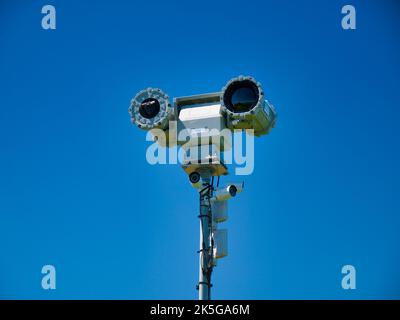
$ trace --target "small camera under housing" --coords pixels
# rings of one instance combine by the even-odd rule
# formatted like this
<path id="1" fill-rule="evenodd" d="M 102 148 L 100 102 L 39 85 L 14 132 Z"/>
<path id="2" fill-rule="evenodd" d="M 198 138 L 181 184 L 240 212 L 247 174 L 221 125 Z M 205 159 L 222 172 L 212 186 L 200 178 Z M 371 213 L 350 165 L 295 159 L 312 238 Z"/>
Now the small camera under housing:
<path id="1" fill-rule="evenodd" d="M 231 183 L 222 188 L 218 188 L 216 189 L 214 197 L 213 196 L 213 201 L 225 201 L 236 196 L 238 194 L 242 192 L 244 187 L 244 183 L 242 182 L 240 183 Z"/>
<path id="2" fill-rule="evenodd" d="M 189 174 L 189 180 L 193 187 L 197 189 L 201 187 L 202 186 L 201 177 L 200 173 L 199 173 L 195 171 Z"/>

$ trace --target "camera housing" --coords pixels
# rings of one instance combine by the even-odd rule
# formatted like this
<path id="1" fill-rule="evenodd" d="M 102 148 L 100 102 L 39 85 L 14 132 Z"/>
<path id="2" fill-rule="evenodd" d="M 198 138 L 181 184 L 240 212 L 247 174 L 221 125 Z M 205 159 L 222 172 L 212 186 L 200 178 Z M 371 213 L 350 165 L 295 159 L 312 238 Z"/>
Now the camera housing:
<path id="1" fill-rule="evenodd" d="M 136 124 L 140 129 L 147 130 L 158 128 L 163 130 L 167 130 L 169 125 L 169 121 L 174 119 L 174 109 L 171 105 L 168 95 L 164 93 L 161 89 L 155 88 L 149 88 L 142 90 L 131 100 L 131 104 L 128 110 L 130 114 L 132 123 Z"/>
<path id="2" fill-rule="evenodd" d="M 213 222 L 216 223 L 220 223 L 226 221 L 228 218 L 228 212 L 227 214 L 228 206 L 228 201 L 216 201 L 215 199 L 211 199 L 211 210 L 213 218 Z"/>
<path id="3" fill-rule="evenodd" d="M 244 187 L 244 183 L 242 182 L 240 183 L 233 183 L 229 184 L 222 188 L 217 188 L 215 192 L 215 194 L 213 198 L 213 201 L 225 201 L 236 196 L 237 194 L 242 192 Z"/>
<path id="4" fill-rule="evenodd" d="M 220 157 L 221 151 L 225 151 L 224 146 L 230 148 L 229 140 L 224 138 L 221 134 L 222 130 L 226 129 L 225 120 L 219 102 L 220 92 L 174 98 L 174 104 L 178 114 L 177 131 L 177 144 L 182 146 L 184 151 L 182 167 L 188 175 L 194 171 L 200 171 L 209 170 L 212 176 L 219 176 L 227 174 L 227 168 Z"/>
<path id="5" fill-rule="evenodd" d="M 276 121 L 276 113 L 274 107 L 265 98 L 261 84 L 251 77 L 244 76 L 240 76 L 230 80 L 223 88 L 221 93 L 220 100 L 222 110 L 226 116 L 227 127 L 233 130 L 236 129 L 250 129 L 254 130 L 254 136 L 260 136 L 269 133 L 274 126 Z"/>
<path id="6" fill-rule="evenodd" d="M 213 232 L 214 247 L 213 250 L 213 258 L 215 259 L 220 259 L 226 257 L 228 254 L 228 233 L 227 229 L 215 229 Z M 215 260 L 214 264 L 216 265 L 216 260 Z"/>

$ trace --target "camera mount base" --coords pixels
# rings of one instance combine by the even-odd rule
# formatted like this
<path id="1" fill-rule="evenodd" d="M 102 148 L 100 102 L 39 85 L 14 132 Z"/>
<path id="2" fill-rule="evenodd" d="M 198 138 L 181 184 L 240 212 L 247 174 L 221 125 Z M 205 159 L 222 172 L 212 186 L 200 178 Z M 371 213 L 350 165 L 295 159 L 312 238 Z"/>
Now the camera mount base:
<path id="1" fill-rule="evenodd" d="M 187 149 L 187 153 L 184 153 L 184 157 L 181 166 L 185 172 L 189 175 L 193 172 L 205 173 L 205 175 L 214 176 L 228 175 L 228 170 L 223 160 L 222 155 L 212 144 L 204 144 L 206 145 L 193 146 Z"/>
<path id="2" fill-rule="evenodd" d="M 189 175 L 194 172 L 210 172 L 210 176 L 216 176 L 227 175 L 228 171 L 226 166 L 224 163 L 217 161 L 219 162 L 201 163 L 184 162 L 181 166 L 185 172 Z"/>

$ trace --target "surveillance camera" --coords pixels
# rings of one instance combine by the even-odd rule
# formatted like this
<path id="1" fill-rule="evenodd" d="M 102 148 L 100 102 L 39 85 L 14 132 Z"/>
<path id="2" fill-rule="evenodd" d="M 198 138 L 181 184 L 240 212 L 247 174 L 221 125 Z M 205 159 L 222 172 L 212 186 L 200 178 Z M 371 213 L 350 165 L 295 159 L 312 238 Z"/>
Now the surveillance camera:
<path id="1" fill-rule="evenodd" d="M 201 181 L 201 177 L 199 173 L 197 172 L 192 172 L 189 176 L 189 180 L 190 182 L 194 188 L 200 188 L 202 185 Z"/>
<path id="2" fill-rule="evenodd" d="M 174 108 L 171 106 L 168 95 L 159 89 L 155 88 L 148 88 L 141 91 L 132 99 L 131 104 L 128 110 L 130 114 L 132 122 L 142 129 L 147 130 L 158 128 L 164 130 L 168 129 L 169 121 L 174 118 Z"/>
<path id="3" fill-rule="evenodd" d="M 244 182 L 239 182 L 241 183 L 231 183 L 230 186 L 235 188 L 236 192 L 236 194 L 238 194 L 242 192 L 244 187 Z"/>
<path id="4" fill-rule="evenodd" d="M 261 84 L 251 77 L 240 76 L 232 79 L 223 87 L 220 98 L 222 110 L 226 115 L 227 125 L 229 129 L 253 129 L 256 136 L 260 136 L 268 133 L 274 127 L 276 119 L 276 113 L 274 108 L 264 97 L 264 93 L 262 89 Z"/>
<path id="5" fill-rule="evenodd" d="M 214 198 L 215 201 L 224 201 L 236 196 L 238 193 L 242 192 L 244 185 L 244 183 L 232 183 L 222 188 L 218 188 L 215 193 Z"/>
<path id="6" fill-rule="evenodd" d="M 230 80 L 220 92 L 216 92 L 179 97 L 175 97 L 171 106 L 169 96 L 159 89 L 155 88 L 148 88 L 139 92 L 132 100 L 129 109 L 132 123 L 144 130 L 151 131 L 155 141 L 162 147 L 170 147 L 179 146 L 183 149 L 181 166 L 187 174 L 196 171 L 206 170 L 210 171 L 212 176 L 219 176 L 229 174 L 224 162 L 223 153 L 232 149 L 232 132 L 236 129 L 253 129 L 249 133 L 259 136 L 269 133 L 276 123 L 276 113 L 274 107 L 265 99 L 263 90 L 259 82 L 251 77 L 240 76 Z"/>

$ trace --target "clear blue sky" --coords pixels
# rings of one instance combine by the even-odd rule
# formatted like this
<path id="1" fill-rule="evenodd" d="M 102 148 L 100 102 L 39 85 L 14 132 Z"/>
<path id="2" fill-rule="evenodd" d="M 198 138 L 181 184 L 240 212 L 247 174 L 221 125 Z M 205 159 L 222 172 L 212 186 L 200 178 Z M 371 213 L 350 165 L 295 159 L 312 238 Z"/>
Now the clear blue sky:
<path id="1" fill-rule="evenodd" d="M 198 198 L 179 165 L 152 166 L 147 163 L 145 133 L 131 125 L 127 109 L 136 92 L 149 86 L 160 87 L 172 97 L 217 91 L 232 77 L 241 74 L 252 75 L 264 85 L 266 94 L 278 110 L 279 120 L 271 135 L 256 140 L 255 169 L 253 175 L 244 177 L 246 189 L 230 206 L 229 235 L 229 256 L 220 262 L 213 275 L 213 299 L 374 298 L 400 298 L 400 198 L 399 145 L 400 7 L 396 1 L 207 1 L 53 1 L 1 1 L 0 9 L 0 298 L 61 299 L 65 298 L 192 299 L 197 297 L 195 286 L 198 274 Z M 41 7 L 51 3 L 57 8 L 57 30 L 45 32 L 41 27 Z M 57 290 L 45 292 L 41 287 L 41 267 L 47 264 L 55 265 L 57 272 Z M 347 292 L 341 288 L 341 266 L 353 264 L 357 271 L 357 290 Z M 341 28 L 341 6 L 352 3 L 357 9 L 357 29 L 345 31 Z"/>

